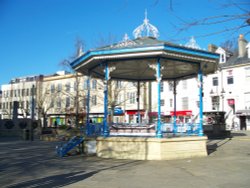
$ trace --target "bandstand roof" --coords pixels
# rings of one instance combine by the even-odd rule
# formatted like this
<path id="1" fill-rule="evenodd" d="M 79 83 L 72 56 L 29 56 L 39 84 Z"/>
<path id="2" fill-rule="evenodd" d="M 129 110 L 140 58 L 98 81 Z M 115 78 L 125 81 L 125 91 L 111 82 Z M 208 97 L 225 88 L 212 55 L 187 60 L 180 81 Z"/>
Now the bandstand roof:
<path id="1" fill-rule="evenodd" d="M 209 52 L 203 50 L 182 46 L 159 40 L 153 37 L 148 36 L 146 37 L 140 37 L 130 41 L 126 35 L 122 42 L 111 45 L 90 50 L 85 53 L 72 62 L 71 65 L 75 70 L 84 74 L 90 74 L 95 77 L 104 78 L 104 68 L 105 63 L 108 63 L 109 67 L 115 67 L 110 73 L 111 79 L 119 79 L 139 81 L 155 80 L 155 71 L 148 65 L 155 64 L 159 60 L 161 64 L 162 70 L 161 72 L 163 80 L 179 79 L 183 79 L 196 76 L 200 65 L 204 75 L 213 73 L 217 70 L 219 56 L 218 54 Z"/>

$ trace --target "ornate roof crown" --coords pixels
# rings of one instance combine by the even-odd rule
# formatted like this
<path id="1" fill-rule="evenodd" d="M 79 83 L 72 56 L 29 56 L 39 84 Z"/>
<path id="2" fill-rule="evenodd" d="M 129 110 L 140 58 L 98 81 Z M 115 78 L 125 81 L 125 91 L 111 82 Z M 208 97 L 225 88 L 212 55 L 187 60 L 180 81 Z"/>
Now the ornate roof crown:
<path id="1" fill-rule="evenodd" d="M 144 24 L 142 24 L 136 28 L 133 32 L 134 38 L 138 38 L 146 36 L 147 37 L 152 36 L 150 37 L 158 38 L 159 36 L 159 32 L 157 28 L 151 24 L 150 24 L 148 19 L 147 18 L 147 10 L 145 10 L 145 17 L 143 23 Z"/>

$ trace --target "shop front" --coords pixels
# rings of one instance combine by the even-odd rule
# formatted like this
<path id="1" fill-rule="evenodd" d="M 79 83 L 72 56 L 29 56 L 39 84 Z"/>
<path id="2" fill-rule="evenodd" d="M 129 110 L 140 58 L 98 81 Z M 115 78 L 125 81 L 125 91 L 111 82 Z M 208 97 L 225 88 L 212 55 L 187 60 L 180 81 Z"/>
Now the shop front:
<path id="1" fill-rule="evenodd" d="M 186 110 L 182 111 L 175 111 L 177 112 L 171 111 L 170 114 L 173 120 L 174 115 L 175 116 L 176 114 L 176 122 L 177 124 L 182 123 L 189 123 L 191 122 L 192 114 L 192 110 Z"/>
<path id="2" fill-rule="evenodd" d="M 236 113 L 236 114 L 239 119 L 239 126 L 240 130 L 250 130 L 250 110 L 238 110 Z"/>
<path id="3" fill-rule="evenodd" d="M 125 119 L 127 123 L 137 123 L 142 122 L 142 118 L 143 118 L 145 114 L 145 110 L 126 110 L 125 113 L 125 118 L 127 119 Z"/>

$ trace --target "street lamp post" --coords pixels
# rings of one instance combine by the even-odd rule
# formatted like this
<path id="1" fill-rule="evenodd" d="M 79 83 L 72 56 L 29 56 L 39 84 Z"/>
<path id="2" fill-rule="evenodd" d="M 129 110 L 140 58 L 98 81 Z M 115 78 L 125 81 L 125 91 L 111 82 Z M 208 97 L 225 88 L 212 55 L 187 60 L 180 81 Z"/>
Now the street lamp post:
<path id="1" fill-rule="evenodd" d="M 32 122 L 30 128 L 30 140 L 33 141 L 33 125 L 34 121 L 35 109 L 35 101 L 34 97 L 35 87 L 33 83 L 32 88 L 32 92 L 31 90 L 32 94 L 32 101 L 31 112 L 31 116 Z"/>

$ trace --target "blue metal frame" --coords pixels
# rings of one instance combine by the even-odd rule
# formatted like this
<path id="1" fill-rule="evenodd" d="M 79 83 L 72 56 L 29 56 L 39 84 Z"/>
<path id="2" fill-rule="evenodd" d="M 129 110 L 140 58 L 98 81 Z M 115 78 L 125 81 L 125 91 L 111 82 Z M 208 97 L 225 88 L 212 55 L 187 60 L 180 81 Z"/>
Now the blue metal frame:
<path id="1" fill-rule="evenodd" d="M 90 133 L 89 129 L 90 131 L 90 120 L 89 116 L 90 110 L 90 74 L 88 74 L 87 83 L 87 99 L 86 103 L 88 104 L 86 104 L 87 110 L 87 118 L 86 122 L 87 120 L 86 125 L 87 125 L 86 134 L 89 135 Z"/>
<path id="2" fill-rule="evenodd" d="M 184 47 L 176 46 L 172 46 L 165 44 L 161 44 L 159 45 L 150 46 L 142 47 L 129 48 L 113 49 L 109 50 L 105 49 L 102 49 L 94 51 L 89 51 L 87 52 L 82 56 L 77 59 L 73 62 L 72 61 L 71 66 L 76 66 L 81 62 L 86 60 L 92 56 L 104 55 L 115 54 L 128 53 L 133 52 L 131 53 L 138 52 L 157 51 L 162 50 L 176 52 L 181 53 L 185 53 L 191 55 L 195 55 L 202 56 L 204 57 L 217 59 L 219 56 L 219 55 L 212 53 L 200 50 L 189 49 Z"/>
<path id="3" fill-rule="evenodd" d="M 104 90 L 104 113 L 103 128 L 103 135 L 104 137 L 108 137 L 109 136 L 108 123 L 108 88 L 109 72 L 108 63 L 106 63 L 105 66 L 105 75 Z"/>
<path id="4" fill-rule="evenodd" d="M 201 69 L 201 65 L 199 68 L 198 76 L 198 80 L 200 84 L 199 89 L 199 98 L 200 102 L 199 113 L 199 130 L 198 134 L 199 136 L 203 136 L 204 135 L 203 130 L 203 74 Z"/>
<path id="5" fill-rule="evenodd" d="M 173 84 L 174 89 L 173 87 L 174 93 L 174 122 L 173 133 L 176 134 L 177 132 L 177 128 L 176 119 L 177 121 L 176 112 L 176 93 L 177 95 L 176 88 L 176 80 L 174 80 L 174 86 Z"/>
<path id="6" fill-rule="evenodd" d="M 162 138 L 163 134 L 162 136 L 161 123 L 161 66 L 160 59 L 158 59 L 157 64 L 157 68 L 156 70 L 157 74 L 158 94 L 158 113 L 157 128 L 157 132 L 156 134 L 157 138 Z"/>
<path id="7" fill-rule="evenodd" d="M 84 141 L 84 137 L 80 136 L 81 137 L 75 136 L 73 136 L 67 143 L 60 146 L 56 146 L 56 150 L 57 154 L 59 157 L 63 157 L 71 150 L 82 143 Z"/>
<path id="8" fill-rule="evenodd" d="M 140 81 L 138 81 L 137 84 L 137 99 L 138 97 L 137 102 L 137 113 L 138 123 L 140 124 L 141 123 L 140 118 L 141 120 L 140 111 Z"/>

